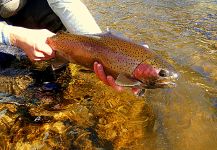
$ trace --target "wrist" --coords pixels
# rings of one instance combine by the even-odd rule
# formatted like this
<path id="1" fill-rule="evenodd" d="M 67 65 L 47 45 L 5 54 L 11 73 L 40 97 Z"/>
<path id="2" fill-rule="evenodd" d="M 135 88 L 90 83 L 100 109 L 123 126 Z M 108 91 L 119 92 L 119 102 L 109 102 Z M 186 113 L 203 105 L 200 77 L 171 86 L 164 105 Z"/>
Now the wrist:
<path id="1" fill-rule="evenodd" d="M 22 44 L 23 42 L 21 41 L 25 41 L 23 34 L 24 35 L 25 35 L 24 28 L 20 27 L 10 26 L 10 30 L 9 35 L 10 39 L 9 37 L 11 45 L 16 46 L 20 48 L 22 48 Z"/>
<path id="2" fill-rule="evenodd" d="M 0 42 L 5 45 L 11 45 L 10 40 L 10 34 L 9 33 L 10 29 L 10 25 L 9 25 L 2 23 L 0 28 L 1 28 L 0 32 L 1 30 L 0 35 Z"/>

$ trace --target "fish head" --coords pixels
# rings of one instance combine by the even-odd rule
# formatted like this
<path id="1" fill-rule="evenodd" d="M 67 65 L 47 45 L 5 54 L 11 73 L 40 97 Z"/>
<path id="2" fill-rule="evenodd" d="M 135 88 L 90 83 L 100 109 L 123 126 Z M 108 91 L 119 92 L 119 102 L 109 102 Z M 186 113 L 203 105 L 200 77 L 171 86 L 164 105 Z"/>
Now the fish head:
<path id="1" fill-rule="evenodd" d="M 172 66 L 165 61 L 159 58 L 157 58 L 150 60 L 146 60 L 146 61 L 138 65 L 135 69 L 133 73 L 134 78 L 140 81 L 141 85 L 140 83 L 139 88 L 151 89 L 158 88 L 166 88 L 175 87 L 175 82 L 178 78 L 178 74 Z"/>

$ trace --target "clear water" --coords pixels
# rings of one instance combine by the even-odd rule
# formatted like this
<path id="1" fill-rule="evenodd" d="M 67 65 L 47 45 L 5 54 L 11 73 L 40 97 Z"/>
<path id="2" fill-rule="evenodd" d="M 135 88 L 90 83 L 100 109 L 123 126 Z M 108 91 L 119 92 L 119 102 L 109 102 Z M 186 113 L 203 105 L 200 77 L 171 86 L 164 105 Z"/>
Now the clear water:
<path id="1" fill-rule="evenodd" d="M 150 48 L 156 51 L 174 65 L 180 74 L 180 78 L 177 83 L 177 87 L 169 90 L 156 90 L 148 91 L 147 98 L 155 111 L 156 115 L 156 123 L 154 128 L 155 136 L 149 141 L 151 149 L 210 149 L 214 150 L 217 146 L 217 118 L 216 120 L 217 87 L 217 1 L 213 0 L 139 0 L 135 1 L 129 0 L 113 0 L 109 1 L 88 1 L 89 6 L 104 30 L 107 27 L 114 29 L 139 42 L 144 42 L 148 44 Z M 148 146 L 141 148 L 145 150 Z"/>
<path id="2" fill-rule="evenodd" d="M 97 79 L 94 74 L 84 70 L 79 72 L 74 65 L 69 66 L 72 78 L 64 74 L 58 81 L 68 86 L 63 92 L 63 96 L 57 93 L 53 93 L 45 92 L 39 88 L 33 88 L 25 92 L 30 99 L 18 100 L 14 99 L 15 103 L 20 102 L 28 104 L 27 106 L 17 106 L 12 103 L 0 105 L 0 149 L 7 149 L 121 149 L 156 150 L 215 150 L 217 146 L 217 25 L 217 0 L 211 0 L 103 0 L 99 1 L 85 0 L 85 3 L 91 11 L 102 29 L 106 30 L 107 27 L 117 31 L 137 42 L 147 43 L 151 49 L 157 52 L 174 66 L 179 73 L 180 77 L 175 88 L 171 89 L 163 89 L 147 90 L 146 94 L 144 98 L 137 98 L 128 93 L 117 93 L 104 85 Z M 22 85 L 26 79 L 21 79 L 18 85 Z M 8 79 L 1 76 L 2 81 Z M 8 84 L 12 82 L 12 80 L 8 80 Z M 13 101 L 10 99 L 4 99 L 8 101 Z"/>

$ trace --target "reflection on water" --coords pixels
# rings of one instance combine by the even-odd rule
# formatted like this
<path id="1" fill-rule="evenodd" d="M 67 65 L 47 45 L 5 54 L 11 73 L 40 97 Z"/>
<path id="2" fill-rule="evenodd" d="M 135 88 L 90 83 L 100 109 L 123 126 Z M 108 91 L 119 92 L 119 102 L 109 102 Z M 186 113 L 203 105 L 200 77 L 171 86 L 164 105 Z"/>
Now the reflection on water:
<path id="1" fill-rule="evenodd" d="M 216 15 L 217 5 L 216 1 L 208 0 L 160 0 L 140 0 L 134 1 L 130 0 L 124 1 L 114 1 L 94 2 L 88 3 L 97 17 L 98 15 L 98 21 L 104 28 L 107 26 L 116 30 L 120 31 L 129 37 L 134 39 L 139 42 L 143 41 L 149 45 L 151 49 L 155 50 L 173 64 L 180 73 L 181 77 L 178 82 L 178 86 L 174 89 L 168 90 L 154 90 L 147 92 L 147 99 L 153 107 L 156 115 L 156 123 L 154 129 L 154 135 L 150 141 L 149 149 L 215 149 L 217 146 L 217 116 L 216 112 L 217 84 L 217 25 L 217 13 Z"/>
<path id="2" fill-rule="evenodd" d="M 54 96 L 50 93 L 39 89 L 30 90 L 38 99 L 29 101 L 25 101 L 28 105 L 24 107 L 18 107 L 12 104 L 7 104 L 1 105 L 0 116 L 0 144 L 2 149 L 12 148 L 35 149 L 93 149 L 97 148 L 114 149 L 138 149 L 151 150 L 160 149 L 165 150 L 169 149 L 204 150 L 204 149 L 213 150 L 217 147 L 217 69 L 217 17 L 216 13 L 217 7 L 217 2 L 212 0 L 130 0 L 113 0 L 107 1 L 103 0 L 99 1 L 85 0 L 86 3 L 102 28 L 105 29 L 108 27 L 116 30 L 122 33 L 138 42 L 147 42 L 151 49 L 155 50 L 175 66 L 181 76 L 177 83 L 177 87 L 173 89 L 166 89 L 148 90 L 144 99 L 135 97 L 128 93 L 116 93 L 105 86 L 95 78 L 94 74 L 84 70 L 77 72 L 74 66 L 70 66 L 72 75 L 70 83 L 66 82 L 64 77 L 59 79 L 63 87 L 68 86 L 65 90 Z"/>

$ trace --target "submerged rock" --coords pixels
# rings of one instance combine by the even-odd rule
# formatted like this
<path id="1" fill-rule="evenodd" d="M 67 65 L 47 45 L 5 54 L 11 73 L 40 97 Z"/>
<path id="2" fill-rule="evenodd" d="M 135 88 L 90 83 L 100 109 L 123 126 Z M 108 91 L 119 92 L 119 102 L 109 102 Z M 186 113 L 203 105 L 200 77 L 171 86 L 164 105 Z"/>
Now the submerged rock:
<path id="1" fill-rule="evenodd" d="M 119 93 L 104 84 L 95 77 L 95 74 L 89 71 L 85 71 L 81 68 L 75 65 L 70 64 L 66 70 L 62 70 L 57 74 L 50 73 L 49 68 L 41 69 L 33 69 L 24 62 L 24 66 L 19 63 L 12 64 L 9 68 L 0 71 L 0 79 L 3 79 L 0 83 L 0 92 L 6 92 L 10 94 L 0 95 L 0 111 L 2 114 L 0 120 L 4 120 L 4 123 L 0 123 L 0 138 L 6 138 L 0 144 L 5 144 L 8 149 L 13 148 L 18 148 L 63 149 L 123 149 L 131 145 L 132 148 L 138 149 L 138 143 L 144 143 L 146 132 L 153 127 L 154 117 L 151 107 L 146 102 L 144 98 L 140 98 L 135 96 L 129 91 Z"/>

